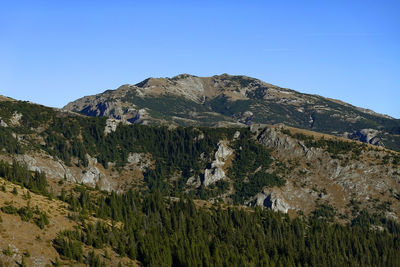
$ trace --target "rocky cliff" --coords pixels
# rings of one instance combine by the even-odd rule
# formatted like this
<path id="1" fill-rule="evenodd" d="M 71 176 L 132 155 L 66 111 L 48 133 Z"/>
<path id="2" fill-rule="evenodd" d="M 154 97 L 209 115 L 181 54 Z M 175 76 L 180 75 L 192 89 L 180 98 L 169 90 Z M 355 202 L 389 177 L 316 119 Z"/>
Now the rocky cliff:
<path id="1" fill-rule="evenodd" d="M 363 208 L 375 210 L 380 210 L 388 216 L 398 217 L 400 208 L 398 198 L 400 191 L 400 167 L 397 161 L 392 159 L 397 153 L 387 150 L 359 144 L 364 147 L 359 152 L 355 149 L 336 153 L 329 152 L 329 148 L 315 147 L 312 143 L 297 139 L 296 136 L 313 134 L 296 129 L 291 129 L 290 134 L 281 126 L 259 129 L 253 128 L 258 134 L 258 141 L 272 149 L 275 160 L 274 168 L 287 178 L 287 183 L 277 191 L 267 189 L 261 196 L 257 196 L 257 204 L 261 204 L 267 196 L 271 195 L 273 199 L 277 200 L 276 205 L 282 202 L 280 206 L 305 211 L 313 210 L 318 203 L 331 203 L 344 218 L 350 216 L 354 203 L 358 203 L 357 208 Z M 316 135 L 315 139 L 322 138 Z M 268 205 L 272 205 L 270 200 Z"/>

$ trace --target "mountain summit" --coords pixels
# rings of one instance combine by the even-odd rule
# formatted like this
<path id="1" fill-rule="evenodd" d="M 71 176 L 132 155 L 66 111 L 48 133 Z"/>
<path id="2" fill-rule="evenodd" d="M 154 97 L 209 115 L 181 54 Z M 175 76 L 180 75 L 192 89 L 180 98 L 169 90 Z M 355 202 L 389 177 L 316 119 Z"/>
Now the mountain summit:
<path id="1" fill-rule="evenodd" d="M 66 265 L 115 266 L 118 261 L 124 266 L 187 266 L 204 264 L 204 259 L 210 259 L 209 266 L 232 265 L 279 265 L 280 258 L 289 257 L 282 266 L 322 266 L 332 257 L 331 267 L 338 263 L 346 265 L 350 257 L 364 260 L 352 261 L 351 266 L 399 266 L 400 201 L 400 153 L 395 151 L 334 136 L 283 125 L 292 124 L 342 135 L 346 129 L 360 129 L 357 137 L 366 142 L 378 144 L 394 144 L 398 135 L 388 132 L 398 130 L 398 121 L 381 115 L 370 113 L 344 103 L 277 87 L 248 77 L 223 75 L 207 78 L 182 75 L 169 79 L 148 79 L 136 85 L 126 85 L 116 90 L 78 100 L 69 107 L 93 117 L 21 101 L 0 97 L 0 225 L 3 231 L 0 241 L 0 265 Z M 225 256 L 210 256 L 215 251 L 225 251 L 242 257 L 224 264 Z M 199 125 L 234 125 L 247 127 L 199 127 Z M 201 257 L 185 256 L 194 247 L 193 255 L 205 252 Z M 169 127 L 173 125 L 195 125 L 195 127 Z M 353 250 L 354 244 L 367 250 Z M 282 123 L 278 125 L 260 125 L 266 123 Z M 256 241 L 247 245 L 244 240 Z"/>
<path id="2" fill-rule="evenodd" d="M 186 126 L 235 126 L 256 124 L 275 124 L 282 123 L 289 126 L 327 133 L 393 149 L 400 150 L 400 120 L 365 109 L 353 106 L 338 100 L 331 99 L 316 95 L 305 94 L 289 89 L 283 88 L 246 76 L 234 76 L 225 74 L 208 77 L 199 77 L 187 74 L 182 74 L 171 78 L 149 78 L 135 85 L 124 85 L 115 90 L 109 90 L 97 95 L 87 96 L 70 103 L 63 109 L 76 112 L 91 116 L 107 116 L 130 123 L 153 124 L 172 124 Z"/>

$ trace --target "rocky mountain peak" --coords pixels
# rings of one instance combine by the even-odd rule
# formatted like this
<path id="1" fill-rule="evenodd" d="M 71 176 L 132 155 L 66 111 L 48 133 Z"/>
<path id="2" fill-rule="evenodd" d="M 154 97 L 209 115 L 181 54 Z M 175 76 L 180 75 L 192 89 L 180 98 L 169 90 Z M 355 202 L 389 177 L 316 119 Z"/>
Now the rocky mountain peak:
<path id="1" fill-rule="evenodd" d="M 200 77 L 188 74 L 180 74 L 171 78 L 148 78 L 135 85 L 140 92 L 140 95 L 162 95 L 164 94 L 182 97 L 199 103 L 203 103 L 205 98 L 212 99 L 221 95 L 234 99 L 246 99 L 250 96 L 254 96 L 258 97 L 261 95 L 256 93 L 256 90 L 261 90 L 265 91 L 270 87 L 278 88 L 270 84 L 265 83 L 257 79 L 240 75 L 231 75 L 227 74 L 215 75 L 211 77 Z"/>
<path id="2" fill-rule="evenodd" d="M 124 85 L 115 90 L 108 90 L 101 94 L 84 97 L 68 104 L 64 109 L 85 114 L 91 116 L 106 116 L 132 123 L 155 124 L 167 124 L 187 126 L 244 126 L 256 123 L 267 124 L 277 124 L 282 123 L 286 125 L 358 140 L 394 149 L 400 150 L 400 121 L 371 111 L 356 107 L 338 100 L 330 99 L 317 95 L 305 94 L 289 89 L 276 86 L 262 81 L 258 79 L 242 75 L 230 75 L 226 73 L 209 77 L 200 77 L 188 74 L 180 74 L 171 78 L 148 78 L 134 85 Z M 363 137 L 362 129 L 369 129 L 367 138 Z"/>

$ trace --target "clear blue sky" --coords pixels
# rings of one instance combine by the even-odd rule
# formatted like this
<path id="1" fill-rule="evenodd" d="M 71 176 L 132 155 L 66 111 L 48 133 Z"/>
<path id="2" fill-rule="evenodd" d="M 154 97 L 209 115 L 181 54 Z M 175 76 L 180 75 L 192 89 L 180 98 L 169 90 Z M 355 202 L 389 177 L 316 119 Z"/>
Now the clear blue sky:
<path id="1" fill-rule="evenodd" d="M 400 118 L 400 1 L 370 1 L 366 0 L 328 1 L 234 1 L 111 1 L 60 0 L 56 1 L 1 1 L 0 12 L 0 94 L 23 100 L 28 100 L 50 106 L 61 107 L 69 102 L 85 95 L 94 94 L 128 83 L 134 84 L 148 77 L 170 77 L 182 73 L 204 76 L 226 73 L 252 76 L 274 84 L 304 92 L 340 99 L 355 105 Z"/>

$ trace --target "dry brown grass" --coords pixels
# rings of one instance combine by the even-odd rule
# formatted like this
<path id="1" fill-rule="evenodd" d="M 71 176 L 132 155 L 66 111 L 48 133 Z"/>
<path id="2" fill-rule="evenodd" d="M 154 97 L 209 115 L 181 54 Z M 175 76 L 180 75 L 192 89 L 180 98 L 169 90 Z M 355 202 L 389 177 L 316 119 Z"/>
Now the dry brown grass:
<path id="1" fill-rule="evenodd" d="M 16 101 L 14 99 L 0 95 L 0 102 L 3 101 Z"/>
<path id="2" fill-rule="evenodd" d="M 27 206 L 29 201 L 31 207 L 38 206 L 41 211 L 45 211 L 49 217 L 49 225 L 42 230 L 32 222 L 23 222 L 18 215 L 11 215 L 0 212 L 3 221 L 0 225 L 1 238 L 0 241 L 0 249 L 4 250 L 8 247 L 13 248 L 13 256 L 7 257 L 1 252 L 0 257 L 13 264 L 18 260 L 24 252 L 29 252 L 30 257 L 26 259 L 28 266 L 44 266 L 55 260 L 58 254 L 52 245 L 52 241 L 58 232 L 67 229 L 72 229 L 76 224 L 67 218 L 68 213 L 66 204 L 57 200 L 50 200 L 43 196 L 30 193 L 31 198 L 27 199 L 22 196 L 29 191 L 0 178 L 0 184 L 5 184 L 6 192 L 0 191 L 0 206 L 2 207 L 9 203 L 18 208 Z M 16 195 L 11 193 L 14 187 L 17 188 L 18 194 Z"/>
<path id="3" fill-rule="evenodd" d="M 24 257 L 28 266 L 52 266 L 56 259 L 60 257 L 52 245 L 52 241 L 60 231 L 67 230 L 71 230 L 75 227 L 79 227 L 78 223 L 68 218 L 68 214 L 72 212 L 68 210 L 68 204 L 56 199 L 50 199 L 44 196 L 30 192 L 30 199 L 27 198 L 28 190 L 1 178 L 0 179 L 0 184 L 5 186 L 7 192 L 0 191 L 0 207 L 8 205 L 12 205 L 17 208 L 25 207 L 29 203 L 32 208 L 38 206 L 39 210 L 46 212 L 49 218 L 49 224 L 44 229 L 40 229 L 33 221 L 28 222 L 22 221 L 20 217 L 16 214 L 6 214 L 0 210 L 0 215 L 2 219 L 0 223 L 0 266 L 3 264 L 11 266 L 17 266 L 20 261 L 23 254 L 29 252 L 30 257 Z M 140 266 L 135 262 L 126 257 L 121 258 L 108 247 L 104 249 L 95 249 L 95 253 L 104 257 L 104 251 L 108 249 L 108 253 L 111 257 L 110 260 L 102 258 L 108 266 L 117 266 L 120 261 L 125 265 L 133 264 L 133 266 Z M 10 256 L 5 255 L 3 251 L 9 247 L 13 254 Z M 90 217 L 87 222 L 94 223 L 99 219 Z M 94 249 L 87 247 L 84 247 L 84 254 Z M 19 194 L 15 195 L 12 192 L 15 186 Z M 85 265 L 72 262 L 73 266 L 85 266 Z M 69 261 L 62 261 L 66 264 L 71 264 Z M 104 221 L 110 226 L 111 222 Z"/>

